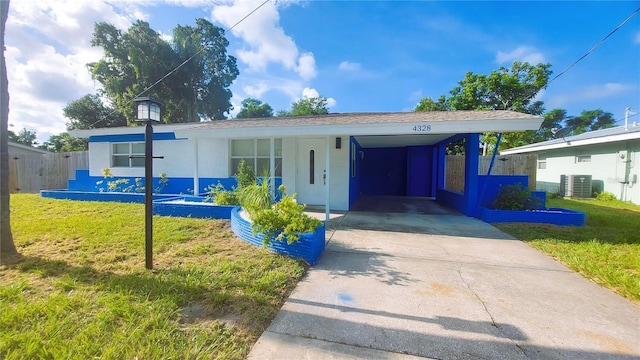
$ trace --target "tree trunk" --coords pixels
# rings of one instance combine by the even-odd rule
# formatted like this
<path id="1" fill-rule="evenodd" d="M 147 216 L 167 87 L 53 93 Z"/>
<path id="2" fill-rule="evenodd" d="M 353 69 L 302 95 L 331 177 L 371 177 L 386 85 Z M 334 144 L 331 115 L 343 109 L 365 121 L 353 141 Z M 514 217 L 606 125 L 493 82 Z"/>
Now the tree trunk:
<path id="1" fill-rule="evenodd" d="M 12 255 L 17 253 L 13 240 L 10 224 L 10 218 L 9 171 L 8 138 L 9 93 L 6 64 L 4 51 L 5 47 L 5 28 L 8 15 L 9 5 L 9 0 L 0 0 L 1 29 L 0 46 L 2 53 L 0 57 L 0 217 L 0 263 L 3 256 Z"/>

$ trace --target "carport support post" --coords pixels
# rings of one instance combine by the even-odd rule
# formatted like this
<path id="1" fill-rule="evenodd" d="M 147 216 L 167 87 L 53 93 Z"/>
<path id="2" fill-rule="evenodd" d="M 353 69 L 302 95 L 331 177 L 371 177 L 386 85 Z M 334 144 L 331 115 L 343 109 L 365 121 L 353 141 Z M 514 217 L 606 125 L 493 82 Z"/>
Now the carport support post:
<path id="1" fill-rule="evenodd" d="M 479 161 L 479 150 L 480 134 L 476 133 L 466 135 L 465 154 L 465 182 L 464 187 L 465 215 L 470 216 L 476 216 L 475 211 L 477 206 L 479 193 L 478 195 L 479 187 L 478 183 L 479 177 L 478 173 Z"/>
<path id="2" fill-rule="evenodd" d="M 325 193 L 325 220 L 328 221 L 330 220 L 330 162 L 331 138 L 327 136 L 325 143 L 326 154 L 325 155 L 325 170 L 326 174 Z"/>

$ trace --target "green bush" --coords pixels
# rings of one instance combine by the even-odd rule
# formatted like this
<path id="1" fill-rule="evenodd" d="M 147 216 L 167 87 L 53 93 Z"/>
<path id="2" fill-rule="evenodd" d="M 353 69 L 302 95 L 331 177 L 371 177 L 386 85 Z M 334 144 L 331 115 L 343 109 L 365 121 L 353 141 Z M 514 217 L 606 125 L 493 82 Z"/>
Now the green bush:
<path id="1" fill-rule="evenodd" d="M 616 201 L 618 200 L 616 196 L 612 193 L 610 192 L 604 191 L 597 194 L 596 199 L 600 201 Z"/>
<path id="2" fill-rule="evenodd" d="M 268 177 L 264 177 L 260 183 L 254 183 L 239 189 L 238 192 L 238 196 L 241 206 L 246 210 L 247 210 L 252 218 L 260 211 L 271 208 L 272 200 Z"/>
<path id="3" fill-rule="evenodd" d="M 254 169 L 250 165 L 246 164 L 245 160 L 241 160 L 238 166 L 238 171 L 236 175 L 235 174 L 238 185 L 237 188 L 242 189 L 242 188 L 256 184 L 256 178 Z"/>
<path id="4" fill-rule="evenodd" d="M 295 193 L 293 196 L 286 195 L 284 186 L 280 186 L 278 190 L 281 192 L 282 196 L 280 200 L 269 208 L 258 211 L 252 215 L 253 227 L 254 234 L 261 233 L 265 233 L 264 242 L 265 247 L 274 238 L 279 241 L 286 240 L 288 244 L 298 241 L 302 233 L 312 232 L 323 223 L 319 220 L 311 217 L 304 213 L 305 205 L 296 203 Z"/>
<path id="5" fill-rule="evenodd" d="M 497 195 L 492 204 L 495 209 L 502 210 L 531 210 L 541 208 L 540 203 L 541 199 L 537 198 L 531 196 L 531 191 L 520 183 L 509 185 L 501 185 Z"/>

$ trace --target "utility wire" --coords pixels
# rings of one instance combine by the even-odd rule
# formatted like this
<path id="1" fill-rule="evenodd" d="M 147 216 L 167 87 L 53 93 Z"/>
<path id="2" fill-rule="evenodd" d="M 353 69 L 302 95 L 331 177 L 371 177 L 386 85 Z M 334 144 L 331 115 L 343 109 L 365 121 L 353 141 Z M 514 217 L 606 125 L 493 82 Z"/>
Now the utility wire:
<path id="1" fill-rule="evenodd" d="M 616 32 L 629 21 L 639 12 L 640 12 L 640 8 L 638 8 L 613 30 L 608 34 L 586 53 L 557 75 L 547 82 L 547 86 L 552 82 L 567 72 L 572 68 L 579 62 L 585 58 L 592 53 L 600 46 L 612 35 Z"/>
<path id="2" fill-rule="evenodd" d="M 201 49 L 170 71 L 165 75 L 151 85 L 147 87 L 141 92 L 129 100 L 128 99 L 127 103 L 131 103 L 135 99 L 141 96 L 160 83 L 179 69 L 185 65 L 193 59 L 202 52 L 206 50 L 211 46 L 212 46 L 212 42 L 205 44 Z M 227 29 L 223 31 L 221 35 L 215 37 L 214 41 L 220 37 L 225 35 L 250 16 L 271 0 L 266 0 L 238 21 L 233 25 Z M 119 110 L 114 110 L 103 118 L 96 121 L 88 126 L 88 128 L 92 128 L 96 124 L 101 121 L 102 121 L 117 112 Z"/>

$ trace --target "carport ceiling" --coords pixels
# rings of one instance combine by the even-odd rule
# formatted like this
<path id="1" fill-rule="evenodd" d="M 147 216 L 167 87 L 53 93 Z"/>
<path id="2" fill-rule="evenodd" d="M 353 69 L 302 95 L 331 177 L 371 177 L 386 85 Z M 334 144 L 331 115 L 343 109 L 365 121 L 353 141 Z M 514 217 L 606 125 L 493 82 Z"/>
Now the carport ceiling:
<path id="1" fill-rule="evenodd" d="M 385 148 L 426 145 L 433 145 L 452 136 L 454 134 L 421 134 L 419 135 L 387 135 L 365 136 L 355 136 L 355 138 L 362 148 Z"/>

